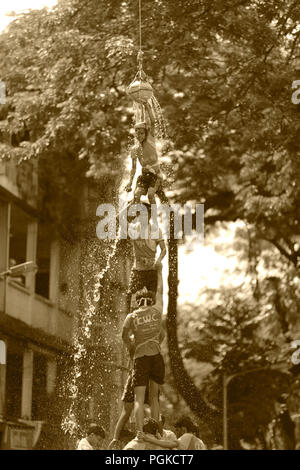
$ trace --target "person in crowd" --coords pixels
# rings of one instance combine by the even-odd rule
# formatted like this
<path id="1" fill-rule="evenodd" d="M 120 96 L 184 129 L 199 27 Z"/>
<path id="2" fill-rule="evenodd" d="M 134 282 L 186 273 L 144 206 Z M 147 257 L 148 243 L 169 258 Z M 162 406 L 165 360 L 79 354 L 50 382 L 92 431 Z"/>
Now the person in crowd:
<path id="1" fill-rule="evenodd" d="M 199 439 L 198 434 L 198 428 L 189 417 L 183 417 L 176 423 L 176 427 L 179 438 L 173 436 L 162 432 L 161 424 L 157 423 L 157 433 L 150 433 L 144 430 L 144 433 L 139 432 L 136 440 L 145 442 L 145 448 L 149 450 L 161 450 L 165 449 L 184 450 L 207 450 L 207 449 L 202 440 Z"/>
<path id="2" fill-rule="evenodd" d="M 177 439 L 176 434 L 172 431 L 168 429 L 165 428 L 165 424 L 166 424 L 164 415 L 161 415 L 160 417 L 160 421 L 158 422 L 159 428 L 159 433 L 162 439 L 170 441 L 174 440 L 175 442 Z"/>
<path id="3" fill-rule="evenodd" d="M 86 437 L 82 438 L 79 442 L 77 448 L 77 450 L 103 450 L 101 449 L 103 446 L 103 442 L 105 438 L 105 433 L 104 429 L 100 426 L 95 424 L 91 424 L 88 429 Z"/>
<path id="4" fill-rule="evenodd" d="M 177 437 L 179 435 L 180 447 L 178 447 L 182 450 L 207 450 L 205 445 L 198 435 L 199 433 L 199 429 L 193 422 L 189 416 L 182 416 L 175 424 Z"/>
<path id="5" fill-rule="evenodd" d="M 123 450 L 159 450 L 172 449 L 178 446 L 178 441 L 169 441 L 161 439 L 159 435 L 159 425 L 157 421 L 150 417 L 144 420 L 143 432 L 139 432 L 137 436 L 125 446 Z"/>
<path id="6" fill-rule="evenodd" d="M 122 338 L 134 360 L 133 373 L 133 382 L 135 397 L 135 419 L 138 432 L 143 430 L 145 390 L 149 382 L 149 389 L 151 413 L 151 417 L 158 421 L 159 419 L 159 388 L 164 382 L 165 367 L 160 348 L 160 342 L 162 326 L 163 296 L 163 289 L 161 268 L 158 271 L 158 281 L 156 297 L 156 301 L 154 302 L 155 294 L 146 288 L 136 293 L 136 300 L 138 305 L 138 309 L 127 315 L 123 325 Z"/>

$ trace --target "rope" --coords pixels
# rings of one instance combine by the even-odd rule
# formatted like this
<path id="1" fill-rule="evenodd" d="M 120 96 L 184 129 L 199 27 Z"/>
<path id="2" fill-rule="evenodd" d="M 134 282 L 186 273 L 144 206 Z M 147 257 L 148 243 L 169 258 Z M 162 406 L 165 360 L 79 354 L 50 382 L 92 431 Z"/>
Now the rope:
<path id="1" fill-rule="evenodd" d="M 140 79 L 141 79 L 142 67 L 143 56 L 142 45 L 142 0 L 139 0 L 139 49 L 137 57 L 139 67 L 138 74 Z"/>
<path id="2" fill-rule="evenodd" d="M 142 49 L 142 0 L 139 0 L 139 50 L 141 53 Z"/>

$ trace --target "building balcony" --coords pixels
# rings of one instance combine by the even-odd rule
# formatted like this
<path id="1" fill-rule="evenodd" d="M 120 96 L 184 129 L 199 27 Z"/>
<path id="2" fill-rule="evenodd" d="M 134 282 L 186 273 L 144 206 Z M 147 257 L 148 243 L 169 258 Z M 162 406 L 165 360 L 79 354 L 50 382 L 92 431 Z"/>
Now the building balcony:
<path id="1" fill-rule="evenodd" d="M 0 308 L 1 312 L 5 312 L 6 322 L 9 323 L 9 318 L 16 320 L 19 325 L 19 329 L 21 329 L 21 321 L 24 325 L 24 329 L 28 330 L 25 325 L 46 335 L 45 337 L 53 337 L 54 340 L 65 343 L 70 345 L 72 340 L 73 328 L 73 317 L 68 313 L 58 308 L 53 302 L 34 293 L 30 293 L 29 289 L 11 280 L 7 280 L 6 295 L 4 295 L 4 280 L 0 279 L 0 290 L 1 294 L 0 303 Z M 3 318 L 2 327 L 5 321 Z M 4 300 L 6 298 L 4 305 Z"/>
<path id="2" fill-rule="evenodd" d="M 11 160 L 12 161 L 0 162 L 0 188 L 5 190 L 14 196 L 24 201 L 30 206 L 36 208 L 37 203 L 38 185 L 37 161 L 26 161 L 17 166 L 15 162 Z"/>

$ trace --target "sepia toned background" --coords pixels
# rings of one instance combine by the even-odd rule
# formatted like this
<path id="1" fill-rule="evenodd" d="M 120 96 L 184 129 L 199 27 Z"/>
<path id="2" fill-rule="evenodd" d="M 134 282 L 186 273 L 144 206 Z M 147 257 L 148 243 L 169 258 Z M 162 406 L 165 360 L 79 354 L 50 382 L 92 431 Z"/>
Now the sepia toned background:
<path id="1" fill-rule="evenodd" d="M 143 0 L 144 66 L 163 110 L 170 138 L 159 147 L 171 202 L 205 204 L 205 246 L 194 235 L 173 247 L 169 262 L 164 262 L 165 306 L 168 340 L 164 346 L 168 373 L 161 404 L 170 426 L 181 414 L 191 413 L 200 426 L 200 435 L 209 448 L 219 445 L 231 449 L 300 449 L 300 365 L 292 361 L 293 341 L 300 339 L 300 229 L 299 202 L 300 105 L 292 103 L 292 82 L 300 78 L 300 6 L 295 1 Z M 135 74 L 138 39 L 138 13 L 136 1 L 63 0 L 57 1 L 17 1 L 0 7 L 0 77 L 7 89 L 6 104 L 0 105 L 0 272 L 29 260 L 37 263 L 38 273 L 0 278 L 0 340 L 5 343 L 6 357 L 0 367 L 0 448 L 72 449 L 90 422 L 100 422 L 111 436 L 120 408 L 120 397 L 127 374 L 128 359 L 122 346 L 120 330 L 126 311 L 126 293 L 132 260 L 129 246 L 124 242 L 106 270 L 113 244 L 96 239 L 96 209 L 100 203 L 115 202 L 128 172 L 128 151 L 132 136 L 132 108 L 125 90 Z M 98 273 L 104 271 L 100 296 Z M 73 415 L 79 427 L 71 434 Z"/>

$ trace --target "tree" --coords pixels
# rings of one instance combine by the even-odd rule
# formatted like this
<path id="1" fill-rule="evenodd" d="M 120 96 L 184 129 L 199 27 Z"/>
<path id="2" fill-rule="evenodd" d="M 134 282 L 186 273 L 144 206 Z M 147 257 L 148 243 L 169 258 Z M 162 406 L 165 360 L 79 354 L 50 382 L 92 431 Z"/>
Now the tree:
<path id="1" fill-rule="evenodd" d="M 177 265 L 178 261 L 177 246 L 177 242 L 174 238 L 174 217 L 171 216 L 170 231 L 171 237 L 169 243 L 169 276 L 168 280 L 169 286 L 169 296 L 167 320 L 166 324 L 168 339 L 168 347 L 170 362 L 170 366 L 176 383 L 176 387 L 191 409 L 201 420 L 206 421 L 215 430 L 214 426 L 216 423 L 217 414 L 214 409 L 209 407 L 202 397 L 202 395 L 185 368 L 178 343 L 177 332 L 177 296 L 178 274 Z"/>
<path id="2" fill-rule="evenodd" d="M 280 419 L 275 404 L 285 394 L 287 422 L 295 412 L 297 391 L 297 373 L 291 366 L 291 341 L 299 336 L 299 305 L 298 278 L 297 271 L 276 249 L 265 242 L 260 242 L 260 251 L 253 250 L 253 242 L 246 227 L 239 224 L 230 247 L 222 241 L 214 242 L 214 249 L 226 255 L 234 250 L 236 259 L 236 275 L 239 279 L 239 286 L 234 288 L 227 285 L 214 289 L 203 288 L 201 292 L 201 303 L 194 305 L 184 304 L 179 307 L 178 334 L 181 354 L 192 378 L 199 389 L 206 404 L 222 413 L 222 401 L 223 377 L 234 376 L 228 385 L 229 440 L 230 448 L 240 448 L 240 439 L 252 442 L 258 437 L 258 424 L 265 435 L 273 418 Z M 282 435 L 280 439 L 290 445 L 284 436 L 290 430 L 278 423 L 278 432 Z M 222 239 L 215 229 L 206 242 L 210 245 L 214 238 Z M 216 427 L 222 428 L 221 414 Z M 224 271 L 224 282 L 229 280 L 228 273 Z M 239 275 L 245 271 L 245 277 Z M 260 431 L 260 438 L 264 435 Z"/>

